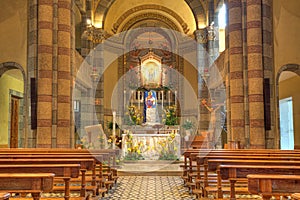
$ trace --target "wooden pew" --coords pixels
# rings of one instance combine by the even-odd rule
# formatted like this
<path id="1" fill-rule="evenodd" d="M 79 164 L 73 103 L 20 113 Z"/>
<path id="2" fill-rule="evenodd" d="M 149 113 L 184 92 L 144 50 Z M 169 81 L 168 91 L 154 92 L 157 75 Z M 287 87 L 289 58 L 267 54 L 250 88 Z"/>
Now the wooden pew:
<path id="1" fill-rule="evenodd" d="M 262 195 L 263 200 L 268 200 L 273 196 L 277 197 L 275 198 L 280 200 L 280 196 L 288 196 L 295 192 L 299 192 L 300 190 L 300 176 L 298 175 L 286 175 L 266 174 L 249 174 L 248 176 L 247 174 L 248 184 L 248 189 L 251 194 L 258 194 Z"/>
<path id="2" fill-rule="evenodd" d="M 300 193 L 295 193 L 291 195 L 292 200 L 299 200 L 300 198 Z"/>
<path id="3" fill-rule="evenodd" d="M 72 186 L 70 187 L 70 191 L 80 191 L 80 196 L 82 197 L 86 197 L 86 190 L 91 191 L 93 192 L 93 196 L 96 196 L 97 188 L 96 181 L 96 177 L 94 176 L 91 182 L 91 186 L 86 186 L 86 178 L 85 176 L 86 170 L 93 170 L 95 175 L 95 160 L 93 159 L 72 159 L 68 158 L 62 159 L 63 158 L 56 159 L 56 157 L 49 157 L 46 159 L 41 156 L 35 157 L 30 157 L 28 160 L 28 156 L 24 156 L 18 155 L 18 157 L 11 158 L 7 159 L 0 156 L 0 165 L 4 165 L 15 164 L 19 165 L 26 164 L 76 164 L 80 164 L 80 168 L 81 176 L 78 178 L 76 178 L 77 182 L 79 181 L 81 182 L 79 187 L 77 186 Z M 58 191 L 60 190 L 64 191 L 64 186 L 62 187 L 55 187 L 54 191 Z M 71 181 L 71 183 L 74 178 L 69 181 Z"/>
<path id="4" fill-rule="evenodd" d="M 10 193 L 2 192 L 0 192 L 0 200 L 7 200 L 11 197 Z"/>
<path id="5" fill-rule="evenodd" d="M 247 179 L 247 175 L 252 174 L 278 174 L 276 175 L 285 174 L 296 175 L 300 175 L 300 166 L 293 166 L 267 165 L 220 165 L 217 170 L 218 178 L 218 196 L 219 198 L 223 196 L 222 191 L 221 180 L 229 180 L 230 182 L 230 199 L 235 199 L 235 185 L 236 181 L 242 180 L 246 180 Z"/>
<path id="6" fill-rule="evenodd" d="M 217 166 L 222 165 L 264 165 L 268 166 L 269 165 L 294 166 L 300 166 L 300 160 L 296 161 L 290 160 L 284 160 L 284 157 L 280 157 L 283 159 L 278 161 L 278 157 L 273 158 L 268 156 L 269 160 L 261 159 L 263 157 L 256 157 L 257 160 L 250 160 L 246 159 L 246 160 L 242 158 L 234 160 L 226 159 L 207 159 L 206 162 L 208 162 L 208 167 L 205 167 L 206 172 L 205 170 L 203 181 L 203 186 L 205 190 L 204 193 L 203 191 L 205 197 L 206 196 L 208 191 L 213 192 L 217 192 L 217 187 L 212 187 L 209 185 L 208 176 L 208 172 L 211 171 L 215 171 L 217 170 Z M 238 191 L 244 194 L 247 188 L 242 187 L 238 187 Z M 222 191 L 225 191 L 224 187 L 222 187 Z M 226 188 L 228 192 L 230 188 Z M 215 184 L 216 182 L 217 184 L 217 178 L 216 180 Z"/>
<path id="7" fill-rule="evenodd" d="M 40 198 L 40 194 L 43 192 L 49 192 L 52 190 L 53 186 L 53 179 L 55 175 L 52 173 L 33 173 L 35 174 L 29 173 L 0 173 L 0 191 L 10 192 L 15 193 L 15 192 L 20 193 L 24 192 L 28 193 L 32 193 L 31 194 L 34 200 L 39 200 Z M 8 195 L 4 195 L 3 199 L 7 199 Z"/>
<path id="8" fill-rule="evenodd" d="M 263 164 L 270 165 L 279 163 L 275 160 L 286 162 L 286 165 L 295 164 L 299 165 L 300 157 L 292 156 L 294 157 L 286 156 L 280 156 L 282 157 L 277 156 L 273 157 L 272 155 L 268 156 L 263 155 L 263 156 L 258 155 L 256 156 L 251 156 L 245 157 L 240 155 L 228 156 L 222 156 L 218 155 L 214 156 L 210 155 L 205 157 L 201 156 L 197 156 L 197 174 L 195 179 L 196 188 L 193 193 L 203 192 L 203 196 L 207 198 L 207 192 L 218 192 L 216 187 L 209 187 L 209 183 L 213 182 L 213 183 L 217 184 L 217 178 L 214 179 L 212 175 L 208 176 L 209 172 L 215 172 L 218 165 L 223 164 Z M 245 192 L 242 188 L 240 192 Z M 200 170 L 200 167 L 203 167 L 203 170 Z M 205 191 L 204 188 L 208 188 Z M 202 188 L 201 186 L 202 183 Z"/>
<path id="9" fill-rule="evenodd" d="M 29 174 L 34 173 L 51 173 L 55 174 L 56 177 L 60 177 L 64 180 L 65 186 L 64 191 L 65 195 L 63 199 L 68 200 L 70 199 L 70 178 L 76 178 L 79 176 L 80 166 L 79 164 L 35 164 L 19 165 L 13 164 L 15 165 L 0 165 L 0 173 L 7 173 L 5 174 L 14 173 L 21 173 L 25 174 L 25 173 Z M 84 199 L 82 197 L 78 199 Z M 55 187 L 52 188 L 55 189 Z"/>
<path id="10" fill-rule="evenodd" d="M 59 153 L 58 151 L 54 151 L 54 153 L 46 153 L 49 151 L 42 152 L 38 152 L 26 153 L 13 150 L 12 153 L 6 154 L 0 154 L 0 159 L 9 158 L 16 159 L 29 158 L 34 159 L 32 158 L 39 159 L 45 158 L 50 159 L 68 159 L 75 158 L 80 160 L 81 159 L 94 159 L 99 169 L 99 174 L 97 180 L 96 177 L 96 171 L 94 170 L 89 173 L 88 171 L 86 175 L 90 175 L 85 179 L 92 182 L 92 185 L 85 188 L 88 189 L 86 190 L 93 191 L 93 197 L 95 189 L 92 186 L 94 186 L 94 180 L 96 179 L 97 184 L 96 185 L 96 195 L 102 194 L 104 197 L 104 193 L 108 191 L 108 189 L 105 189 L 111 187 L 112 184 L 116 183 L 117 177 L 115 176 L 105 174 L 111 177 L 115 179 L 111 180 L 107 180 L 103 181 L 104 174 L 102 171 L 102 164 L 103 160 L 108 159 L 112 156 L 111 153 L 102 153 L 96 152 L 92 154 L 84 152 L 83 153 L 79 152 L 80 153 L 69 151 L 68 149 L 67 153 Z M 76 187 L 71 187 L 71 190 L 75 189 L 76 191 Z M 88 178 L 91 176 L 93 178 Z M 81 191 L 82 196 L 84 196 L 82 193 Z M 96 169 L 96 167 L 93 168 Z M 107 187 L 103 188 L 105 186 Z"/>

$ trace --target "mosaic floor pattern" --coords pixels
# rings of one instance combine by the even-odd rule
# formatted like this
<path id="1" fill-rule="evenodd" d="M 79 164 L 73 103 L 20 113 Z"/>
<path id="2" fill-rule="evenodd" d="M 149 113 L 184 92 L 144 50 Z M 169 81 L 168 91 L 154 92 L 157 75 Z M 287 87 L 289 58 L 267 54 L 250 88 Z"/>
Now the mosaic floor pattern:
<path id="1" fill-rule="evenodd" d="M 113 190 L 102 199 L 107 200 L 192 200 L 196 199 L 194 195 L 189 194 L 188 188 L 184 187 L 183 182 L 181 178 L 177 176 L 121 176 L 118 180 L 117 188 Z"/>

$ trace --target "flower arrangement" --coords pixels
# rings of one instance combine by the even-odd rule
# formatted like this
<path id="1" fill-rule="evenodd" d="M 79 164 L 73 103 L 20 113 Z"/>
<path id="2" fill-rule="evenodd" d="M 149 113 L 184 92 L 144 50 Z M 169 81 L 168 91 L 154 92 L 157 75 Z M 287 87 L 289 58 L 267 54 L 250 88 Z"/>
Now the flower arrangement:
<path id="1" fill-rule="evenodd" d="M 141 113 L 136 107 L 137 106 L 132 105 L 128 107 L 128 114 L 130 118 L 130 122 L 134 123 L 132 124 L 128 124 L 131 125 L 141 125 L 143 121 L 143 117 Z"/>
<path id="2" fill-rule="evenodd" d="M 128 130 L 124 133 L 126 134 L 125 139 L 126 144 L 127 148 L 127 152 L 124 158 L 124 160 L 144 160 L 144 156 L 143 158 L 142 153 L 144 149 L 144 144 L 142 142 L 138 142 L 134 144 L 133 139 L 133 137 L 131 131 Z"/>
<path id="3" fill-rule="evenodd" d="M 80 141 L 83 149 L 94 149 L 95 148 L 93 143 L 88 141 L 87 136 L 86 135 L 82 137 Z"/>
<path id="4" fill-rule="evenodd" d="M 157 147 L 159 151 L 159 160 L 174 160 L 178 159 L 177 154 L 177 146 L 175 140 L 175 132 L 173 132 L 165 139 L 157 141 L 159 146 Z"/>
<path id="5" fill-rule="evenodd" d="M 178 123 L 178 119 L 176 115 L 176 106 L 170 106 L 166 109 L 165 110 L 165 116 L 166 116 L 164 120 L 163 121 L 165 125 L 177 125 Z"/>

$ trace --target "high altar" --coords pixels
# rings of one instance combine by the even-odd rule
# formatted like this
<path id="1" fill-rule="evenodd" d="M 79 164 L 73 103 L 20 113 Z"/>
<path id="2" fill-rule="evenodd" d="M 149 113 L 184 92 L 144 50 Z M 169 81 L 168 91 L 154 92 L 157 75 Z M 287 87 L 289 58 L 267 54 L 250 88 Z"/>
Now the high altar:
<path id="1" fill-rule="evenodd" d="M 176 106 L 176 91 L 172 91 L 166 87 L 166 81 L 169 82 L 165 76 L 164 70 L 161 63 L 161 58 L 156 55 L 150 50 L 146 55 L 140 58 L 141 62 L 139 67 L 136 70 L 136 74 L 140 74 L 138 78 L 142 85 L 134 91 L 132 89 L 129 103 L 132 108 L 136 109 L 131 117 L 131 121 L 133 121 L 135 125 L 127 126 L 123 126 L 125 131 L 130 131 L 132 135 L 130 141 L 128 141 L 128 134 L 122 134 L 122 144 L 123 156 L 132 153 L 133 150 L 138 150 L 142 157 L 147 160 L 168 159 L 167 156 L 174 158 L 180 158 L 180 143 L 179 126 L 165 126 L 163 120 L 166 116 L 165 109 L 164 107 Z M 136 125 L 141 117 L 143 120 L 141 125 Z M 136 110 L 141 115 L 136 115 Z M 131 78 L 131 83 L 135 81 Z"/>

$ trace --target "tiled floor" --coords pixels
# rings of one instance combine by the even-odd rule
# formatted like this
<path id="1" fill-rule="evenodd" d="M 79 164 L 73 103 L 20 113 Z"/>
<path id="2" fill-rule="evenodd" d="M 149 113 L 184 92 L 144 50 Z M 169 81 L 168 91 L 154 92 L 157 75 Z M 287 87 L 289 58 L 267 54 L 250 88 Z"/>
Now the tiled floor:
<path id="1" fill-rule="evenodd" d="M 178 176 L 121 176 L 118 180 L 117 187 L 108 194 L 102 199 L 107 200 L 191 200 L 196 199 L 194 195 L 189 194 L 188 189 L 184 187 L 182 179 Z"/>

